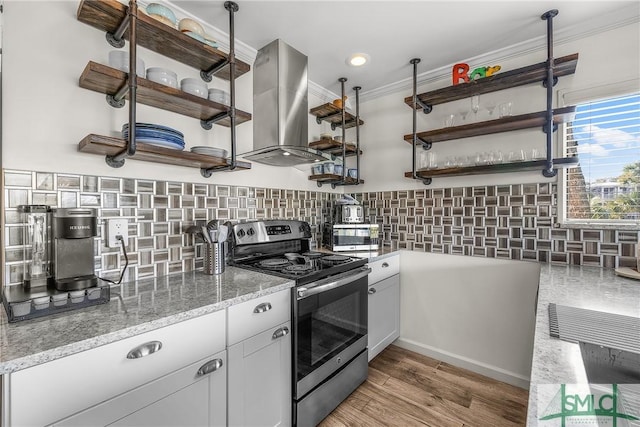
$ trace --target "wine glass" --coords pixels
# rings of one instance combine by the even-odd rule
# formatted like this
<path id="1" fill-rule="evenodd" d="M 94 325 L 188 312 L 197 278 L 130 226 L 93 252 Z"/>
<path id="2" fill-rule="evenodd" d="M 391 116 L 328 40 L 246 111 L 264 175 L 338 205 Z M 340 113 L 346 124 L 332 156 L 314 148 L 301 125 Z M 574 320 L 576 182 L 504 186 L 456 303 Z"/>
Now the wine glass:
<path id="1" fill-rule="evenodd" d="M 477 117 L 477 114 L 480 108 L 479 101 L 479 96 L 477 95 L 475 95 L 471 97 L 471 110 L 473 111 L 474 115 L 474 117 Z"/>

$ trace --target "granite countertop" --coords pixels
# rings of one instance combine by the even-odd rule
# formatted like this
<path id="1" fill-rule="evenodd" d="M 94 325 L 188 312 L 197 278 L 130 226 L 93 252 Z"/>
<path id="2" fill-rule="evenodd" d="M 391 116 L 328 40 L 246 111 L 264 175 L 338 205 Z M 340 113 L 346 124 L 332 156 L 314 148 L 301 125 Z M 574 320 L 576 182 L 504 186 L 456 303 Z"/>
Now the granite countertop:
<path id="1" fill-rule="evenodd" d="M 5 374 L 63 357 L 192 318 L 217 311 L 238 303 L 295 286 L 293 281 L 243 269 L 227 266 L 223 274 L 214 276 L 205 274 L 200 271 L 174 274 L 156 278 L 144 279 L 112 287 L 110 303 L 10 324 L 3 309 L 0 319 L 0 374 Z"/>
<path id="2" fill-rule="evenodd" d="M 640 281 L 617 276 L 613 270 L 594 267 L 565 266 L 541 264 L 541 271 L 531 376 L 527 425 L 531 427 L 549 425 L 545 422 L 539 423 L 539 419 L 558 391 L 560 384 L 588 384 L 579 345 L 550 337 L 549 330 L 548 305 L 552 303 L 586 309 L 630 316 L 640 318 Z"/>

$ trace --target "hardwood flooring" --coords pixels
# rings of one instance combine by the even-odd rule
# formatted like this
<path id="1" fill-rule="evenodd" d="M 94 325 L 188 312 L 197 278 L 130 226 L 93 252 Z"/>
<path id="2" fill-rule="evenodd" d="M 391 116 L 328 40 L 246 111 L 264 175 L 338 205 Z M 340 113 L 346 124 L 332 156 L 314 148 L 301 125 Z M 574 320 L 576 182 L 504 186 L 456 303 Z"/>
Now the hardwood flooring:
<path id="1" fill-rule="evenodd" d="M 368 379 L 321 423 L 319 427 L 370 426 L 495 427 L 525 426 L 526 422 L 528 391 L 498 381 L 392 345 L 386 349 L 370 362 Z"/>

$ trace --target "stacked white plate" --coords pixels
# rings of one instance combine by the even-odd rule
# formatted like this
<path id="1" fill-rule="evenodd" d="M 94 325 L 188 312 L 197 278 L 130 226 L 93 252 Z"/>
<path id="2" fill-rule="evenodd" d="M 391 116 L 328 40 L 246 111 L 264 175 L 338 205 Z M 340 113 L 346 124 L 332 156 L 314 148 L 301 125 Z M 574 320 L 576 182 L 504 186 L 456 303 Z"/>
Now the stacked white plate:
<path id="1" fill-rule="evenodd" d="M 185 145 L 184 139 L 184 135 L 180 132 L 169 127 L 146 123 L 136 123 L 136 143 L 141 143 L 166 148 L 178 150 L 183 150 Z M 129 124 L 127 123 L 122 126 L 122 135 L 124 139 L 128 139 L 129 131 Z"/>
<path id="2" fill-rule="evenodd" d="M 201 154 L 215 157 L 226 158 L 228 153 L 228 150 L 213 147 L 205 146 L 195 146 L 191 148 L 191 152 L 198 154 Z"/>

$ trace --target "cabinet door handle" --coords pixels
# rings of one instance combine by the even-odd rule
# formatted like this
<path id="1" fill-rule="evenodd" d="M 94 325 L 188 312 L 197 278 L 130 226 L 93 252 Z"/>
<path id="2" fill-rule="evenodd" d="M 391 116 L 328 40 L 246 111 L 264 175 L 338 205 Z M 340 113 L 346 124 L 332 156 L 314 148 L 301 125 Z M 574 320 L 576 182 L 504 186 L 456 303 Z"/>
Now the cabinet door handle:
<path id="1" fill-rule="evenodd" d="M 159 341 L 151 341 L 140 345 L 131 350 L 127 355 L 127 359 L 136 359 L 141 358 L 154 353 L 158 351 L 162 348 L 162 343 Z"/>
<path id="2" fill-rule="evenodd" d="M 387 262 L 383 262 L 381 266 L 383 267 L 381 268 L 385 268 L 389 267 L 389 264 Z"/>
<path id="3" fill-rule="evenodd" d="M 376 293 L 376 289 L 372 287 L 372 289 L 371 287 L 368 291 L 368 294 L 374 294 Z"/>
<path id="4" fill-rule="evenodd" d="M 258 314 L 261 313 L 268 311 L 272 309 L 272 305 L 268 302 L 260 304 L 259 305 L 255 307 L 253 312 Z"/>
<path id="5" fill-rule="evenodd" d="M 219 369 L 223 366 L 223 362 L 222 359 L 217 358 L 219 359 L 214 359 L 207 362 L 203 365 L 201 366 L 197 372 L 197 376 L 203 376 L 211 373 L 214 372 Z"/>
<path id="6" fill-rule="evenodd" d="M 289 330 L 287 327 L 283 327 L 278 329 L 273 333 L 272 338 L 273 339 L 277 339 L 286 336 L 288 333 L 289 335 Z"/>

